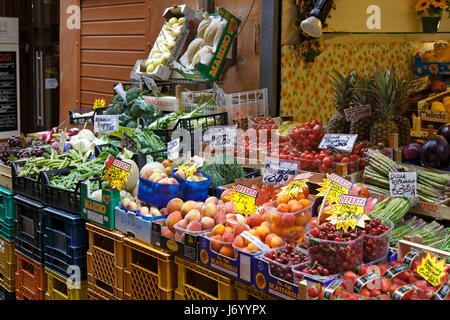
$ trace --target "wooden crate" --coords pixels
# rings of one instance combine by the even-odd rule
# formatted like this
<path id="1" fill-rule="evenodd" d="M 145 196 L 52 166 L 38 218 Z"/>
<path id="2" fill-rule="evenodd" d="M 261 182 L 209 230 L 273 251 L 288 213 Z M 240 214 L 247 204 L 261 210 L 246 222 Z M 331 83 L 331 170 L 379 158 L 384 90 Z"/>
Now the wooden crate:
<path id="1" fill-rule="evenodd" d="M 11 168 L 12 167 L 1 164 L 0 165 L 0 186 L 5 188 L 9 190 L 12 190 L 12 177 Z"/>

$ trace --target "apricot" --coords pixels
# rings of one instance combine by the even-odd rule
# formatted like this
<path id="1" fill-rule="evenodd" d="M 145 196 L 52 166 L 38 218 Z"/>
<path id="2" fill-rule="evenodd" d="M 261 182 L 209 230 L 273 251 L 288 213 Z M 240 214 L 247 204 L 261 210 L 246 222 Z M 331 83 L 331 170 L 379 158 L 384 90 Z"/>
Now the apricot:
<path id="1" fill-rule="evenodd" d="M 234 227 L 226 227 L 224 233 L 226 232 L 234 234 L 233 231 L 234 231 Z"/>
<path id="2" fill-rule="evenodd" d="M 233 231 L 234 231 L 234 235 L 237 236 L 241 234 L 243 232 L 248 230 L 248 229 L 247 225 L 239 223 L 237 224 L 236 224 Z"/>
<path id="3" fill-rule="evenodd" d="M 223 245 L 219 252 L 219 254 L 230 258 L 234 258 L 234 248 L 230 245 Z"/>
<path id="4" fill-rule="evenodd" d="M 283 238 L 289 238 L 291 237 L 293 232 L 292 233 L 293 228 L 287 227 L 289 228 L 283 227 L 280 234 L 278 235 L 281 236 Z"/>
<path id="5" fill-rule="evenodd" d="M 311 204 L 310 200 L 306 199 L 301 199 L 300 201 L 299 199 L 299 204 L 304 208 L 306 208 L 310 206 Z"/>
<path id="6" fill-rule="evenodd" d="M 256 232 L 259 238 L 264 242 L 266 237 L 270 234 L 270 229 L 268 227 L 264 226 L 260 226 L 256 228 Z"/>
<path id="7" fill-rule="evenodd" d="M 283 229 L 282 225 L 278 224 L 272 224 L 271 227 L 271 231 L 277 235 L 281 235 Z"/>
<path id="8" fill-rule="evenodd" d="M 261 226 L 265 226 L 269 228 L 270 228 L 270 224 L 266 221 L 264 221 L 261 225 Z"/>
<path id="9" fill-rule="evenodd" d="M 168 215 L 167 220 L 167 226 L 171 231 L 175 232 L 174 225 L 179 222 L 183 219 L 181 212 L 177 211 L 175 211 Z"/>
<path id="10" fill-rule="evenodd" d="M 294 226 L 293 228 L 295 235 L 296 238 L 303 237 L 305 233 L 304 227 L 302 226 Z"/>
<path id="11" fill-rule="evenodd" d="M 166 226 L 162 228 L 161 231 L 162 236 L 164 236 L 168 238 L 173 239 L 175 238 L 175 235 L 173 231 Z"/>
<path id="12" fill-rule="evenodd" d="M 282 223 L 284 227 L 292 227 L 294 225 L 295 219 L 295 215 L 290 213 L 287 213 L 282 216 Z"/>
<path id="13" fill-rule="evenodd" d="M 254 244 L 250 242 L 250 243 L 247 245 L 246 250 L 251 251 L 260 251 L 260 249 Z"/>
<path id="14" fill-rule="evenodd" d="M 277 236 L 276 234 L 275 236 L 271 238 L 270 247 L 273 248 L 277 248 L 283 246 L 284 243 L 282 238 L 281 240 L 281 237 Z"/>
<path id="15" fill-rule="evenodd" d="M 278 205 L 277 210 L 280 212 L 284 213 L 289 212 L 289 206 L 287 204 L 283 203 L 282 203 Z"/>
<path id="16" fill-rule="evenodd" d="M 199 221 L 194 221 L 196 220 L 192 221 L 188 224 L 188 225 L 186 230 L 189 231 L 197 232 L 202 230 L 201 225 Z"/>
<path id="17" fill-rule="evenodd" d="M 296 215 L 295 219 L 294 224 L 298 226 L 302 226 L 306 224 L 306 218 L 303 213 Z"/>
<path id="18" fill-rule="evenodd" d="M 289 200 L 289 197 L 284 193 L 280 193 L 277 198 L 277 204 L 281 204 L 282 203 L 287 204 Z"/>
<path id="19" fill-rule="evenodd" d="M 202 230 L 206 230 L 211 229 L 215 226 L 215 222 L 213 218 L 207 217 L 206 216 L 202 218 L 200 222 L 201 224 Z"/>
<path id="20" fill-rule="evenodd" d="M 259 226 L 262 224 L 263 220 L 261 216 L 257 214 L 254 214 L 247 218 L 247 223 L 249 226 L 251 228 Z"/>
<path id="21" fill-rule="evenodd" d="M 188 201 L 184 203 L 181 208 L 181 212 L 183 215 L 183 217 L 187 215 L 190 211 L 195 209 L 196 203 L 195 201 Z"/>
<path id="22" fill-rule="evenodd" d="M 222 247 L 221 238 L 222 238 L 221 235 L 215 235 L 210 238 L 211 248 L 213 251 L 218 252 L 219 252 Z"/>
<path id="23" fill-rule="evenodd" d="M 272 238 L 276 236 L 276 234 L 272 233 L 270 233 L 265 239 L 265 241 L 264 241 L 266 245 L 270 247 L 271 241 Z"/>
<path id="24" fill-rule="evenodd" d="M 167 211 L 170 215 L 173 212 L 177 211 L 181 212 L 182 207 L 184 203 L 182 199 L 178 198 L 173 198 L 175 199 L 171 199 L 167 205 Z"/>
<path id="25" fill-rule="evenodd" d="M 289 210 L 292 211 L 292 208 L 293 206 L 298 204 L 298 201 L 295 199 L 291 200 L 289 200 L 287 204 L 288 204 Z"/>
<path id="26" fill-rule="evenodd" d="M 271 224 L 281 224 L 281 215 L 280 215 L 276 212 L 273 211 L 269 213 L 269 217 L 268 222 Z"/>
<path id="27" fill-rule="evenodd" d="M 311 211 L 306 211 L 305 213 L 304 211 L 306 222 L 307 223 L 308 223 L 312 220 L 312 216 Z"/>
<path id="28" fill-rule="evenodd" d="M 243 248 L 246 246 L 246 242 L 244 238 L 242 236 L 238 235 L 234 240 L 233 244 L 237 247 L 242 249 Z"/>
<path id="29" fill-rule="evenodd" d="M 305 199 L 305 197 L 303 193 L 301 192 L 300 191 L 297 195 L 297 200 Z"/>
<path id="30" fill-rule="evenodd" d="M 252 229 L 248 232 L 251 234 L 256 237 L 258 237 L 258 235 L 256 229 L 257 227 Z"/>
<path id="31" fill-rule="evenodd" d="M 304 209 L 301 205 L 297 203 L 298 204 L 296 204 L 290 208 L 290 212 L 295 213 L 295 212 L 299 212 Z"/>
<path id="32" fill-rule="evenodd" d="M 219 224 L 217 225 L 213 228 L 212 232 L 214 235 L 218 235 L 222 236 L 225 231 L 225 226 L 223 224 Z"/>

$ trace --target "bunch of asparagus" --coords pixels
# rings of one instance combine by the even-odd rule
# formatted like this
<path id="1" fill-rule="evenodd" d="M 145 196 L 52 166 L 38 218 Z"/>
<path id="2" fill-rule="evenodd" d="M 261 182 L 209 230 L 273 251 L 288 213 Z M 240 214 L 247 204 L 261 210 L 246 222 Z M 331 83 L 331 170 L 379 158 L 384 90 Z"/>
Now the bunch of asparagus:
<path id="1" fill-rule="evenodd" d="M 405 198 L 393 198 L 389 197 L 375 205 L 375 210 L 371 213 L 383 218 L 389 220 L 395 224 L 399 223 L 404 217 L 408 212 L 410 210 L 412 201 Z"/>

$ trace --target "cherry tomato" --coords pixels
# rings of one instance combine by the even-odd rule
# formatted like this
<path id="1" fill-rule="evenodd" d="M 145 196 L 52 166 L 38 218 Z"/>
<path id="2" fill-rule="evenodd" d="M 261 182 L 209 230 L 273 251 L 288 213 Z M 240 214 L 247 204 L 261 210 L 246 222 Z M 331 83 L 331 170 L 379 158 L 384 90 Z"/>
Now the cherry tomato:
<path id="1" fill-rule="evenodd" d="M 348 157 L 343 157 L 341 161 L 339 161 L 343 163 L 347 163 L 351 162 L 350 158 Z"/>
<path id="2" fill-rule="evenodd" d="M 323 165 L 325 165 L 327 167 L 331 166 L 334 162 L 334 160 L 330 157 L 328 156 L 324 158 L 323 161 Z"/>

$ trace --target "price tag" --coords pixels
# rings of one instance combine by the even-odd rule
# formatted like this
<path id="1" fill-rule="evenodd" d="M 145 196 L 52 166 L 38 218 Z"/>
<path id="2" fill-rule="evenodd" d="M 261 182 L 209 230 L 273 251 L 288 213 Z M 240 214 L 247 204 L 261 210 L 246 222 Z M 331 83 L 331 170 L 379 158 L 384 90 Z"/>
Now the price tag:
<path id="1" fill-rule="evenodd" d="M 331 203 L 339 202 L 338 201 L 341 195 L 348 195 L 352 191 L 353 183 L 333 173 L 334 174 L 327 174 L 327 179 L 325 179 L 323 183 L 318 184 L 322 187 L 318 189 L 319 193 L 319 196 L 324 196 Z"/>
<path id="2" fill-rule="evenodd" d="M 132 170 L 131 165 L 127 163 L 114 158 L 113 156 L 109 155 L 105 164 L 106 169 L 105 174 L 102 178 L 102 180 L 106 180 L 111 188 L 114 188 L 121 191 L 123 185 L 127 182 L 127 178 Z"/>
<path id="3" fill-rule="evenodd" d="M 144 75 L 142 75 L 142 80 L 143 78 L 144 82 L 148 88 L 154 92 L 158 93 L 162 93 L 161 92 L 156 84 L 156 83 L 153 79 L 148 77 Z"/>
<path id="4" fill-rule="evenodd" d="M 95 110 L 100 108 L 104 108 L 105 107 L 106 101 L 103 99 L 95 99 L 95 100 L 93 108 Z"/>
<path id="5" fill-rule="evenodd" d="M 186 160 L 183 164 L 175 169 L 182 170 L 185 172 L 185 177 L 187 178 L 193 175 L 197 170 L 198 164 L 193 161 L 189 160 L 187 162 Z"/>
<path id="6" fill-rule="evenodd" d="M 256 212 L 257 208 L 256 203 L 256 199 L 258 195 L 258 191 L 254 189 L 242 185 L 233 186 L 233 191 L 227 199 L 235 203 L 237 208 L 236 212 L 244 215 L 245 216 L 251 216 Z"/>
<path id="7" fill-rule="evenodd" d="M 101 131 L 103 133 L 117 132 L 119 129 L 119 116 L 115 115 L 96 115 L 94 121 L 94 132 L 97 133 Z"/>
<path id="8" fill-rule="evenodd" d="M 367 198 L 360 197 L 348 195 L 341 195 L 338 201 L 338 205 L 333 206 L 334 209 L 326 213 L 333 214 L 327 218 L 332 224 L 336 225 L 336 230 L 343 229 L 345 233 L 349 228 L 354 229 L 358 226 L 365 229 L 365 220 L 370 220 L 370 218 L 365 215 L 365 208 L 367 204 Z"/>
<path id="9" fill-rule="evenodd" d="M 265 161 L 263 175 L 263 183 L 266 183 L 278 185 L 286 185 L 287 181 L 288 181 L 297 173 L 298 169 L 298 162 L 292 162 L 282 161 L 271 158 L 266 158 Z"/>
<path id="10" fill-rule="evenodd" d="M 372 116 L 371 106 L 369 105 L 364 105 L 366 106 L 355 107 L 347 109 L 344 110 L 347 121 L 351 122 L 355 122 L 361 119 Z"/>
<path id="11" fill-rule="evenodd" d="M 245 231 L 240 234 L 240 235 L 244 238 L 252 243 L 263 252 L 267 252 L 271 250 L 271 248 L 269 247 L 257 238 L 251 234 L 247 231 Z"/>
<path id="12" fill-rule="evenodd" d="M 289 199 L 296 199 L 298 196 L 298 192 L 302 192 L 302 188 L 305 187 L 308 180 L 312 173 L 308 172 L 307 172 L 294 176 L 296 177 L 292 177 L 286 186 L 282 188 L 283 192 L 285 192 Z"/>
<path id="13" fill-rule="evenodd" d="M 326 134 L 319 145 L 319 149 L 323 149 L 338 150 L 346 152 L 352 152 L 356 141 L 358 137 L 357 133 L 356 135 L 347 134 Z"/>
<path id="14" fill-rule="evenodd" d="M 391 197 L 403 197 L 413 199 L 417 197 L 417 172 L 389 172 L 390 189 L 390 193 Z"/>
<path id="15" fill-rule="evenodd" d="M 180 138 L 178 138 L 178 139 L 170 141 L 167 145 L 168 155 L 168 160 L 174 160 L 179 158 L 180 142 Z"/>
<path id="16" fill-rule="evenodd" d="M 391 299 L 394 300 L 400 300 L 409 292 L 413 290 L 417 290 L 418 288 L 413 284 L 409 284 L 401 287 L 394 291 L 394 292 Z"/>
<path id="17" fill-rule="evenodd" d="M 64 148 L 67 137 L 66 133 L 67 129 L 65 129 L 61 134 L 59 145 L 60 152 L 63 152 L 64 150 Z"/>
<path id="18" fill-rule="evenodd" d="M 407 95 L 410 96 L 414 94 L 419 93 L 427 89 L 429 85 L 429 76 L 425 76 L 418 79 L 416 79 L 410 82 L 407 87 Z"/>
<path id="19" fill-rule="evenodd" d="M 123 87 L 122 83 L 120 83 L 114 87 L 114 89 L 120 96 L 124 101 L 127 101 L 126 96 L 127 96 L 126 92 Z"/>
<path id="20" fill-rule="evenodd" d="M 134 153 L 138 153 L 141 149 L 141 146 L 139 142 L 135 140 L 134 139 L 131 135 L 124 131 L 122 134 L 123 146 L 125 148 L 128 150 L 129 150 Z"/>
<path id="21" fill-rule="evenodd" d="M 446 276 L 447 272 L 446 271 L 448 267 L 445 264 L 445 259 L 438 261 L 437 255 L 433 257 L 429 250 L 425 258 L 422 258 L 421 264 L 417 266 L 417 273 L 423 277 L 426 280 L 433 286 L 442 285 L 442 278 Z"/>
<path id="22" fill-rule="evenodd" d="M 204 142 L 210 142 L 210 147 L 212 150 L 217 148 L 221 148 L 226 149 L 235 148 L 237 141 L 237 128 L 234 126 L 218 126 L 210 128 L 205 134 L 204 137 Z"/>

